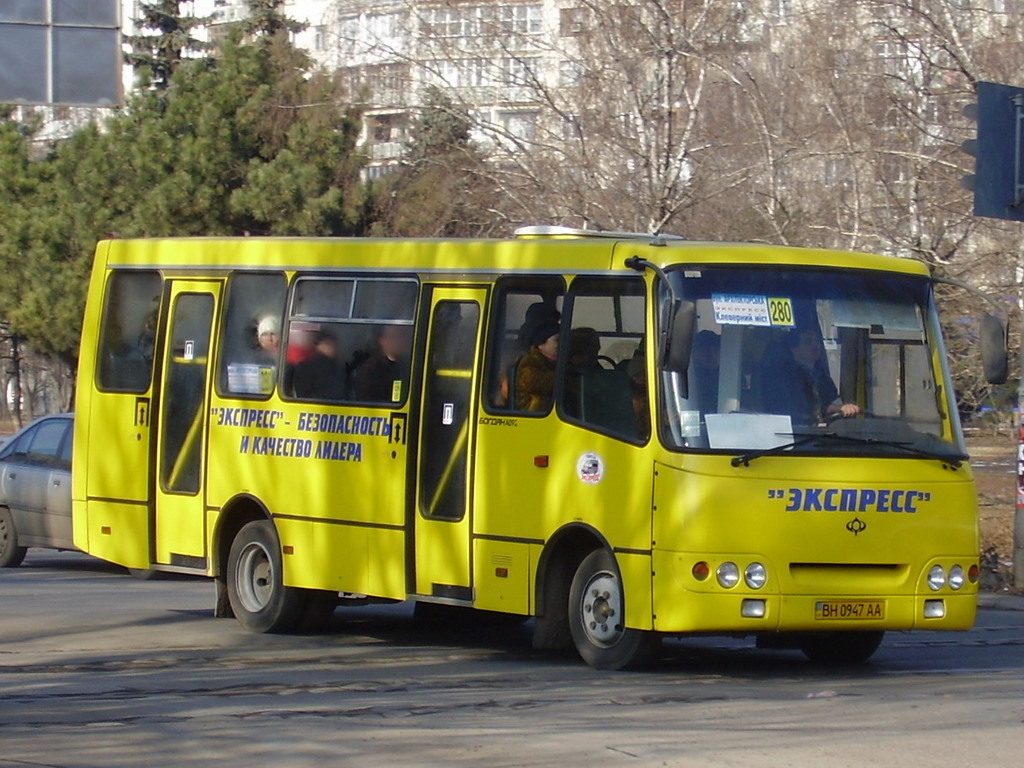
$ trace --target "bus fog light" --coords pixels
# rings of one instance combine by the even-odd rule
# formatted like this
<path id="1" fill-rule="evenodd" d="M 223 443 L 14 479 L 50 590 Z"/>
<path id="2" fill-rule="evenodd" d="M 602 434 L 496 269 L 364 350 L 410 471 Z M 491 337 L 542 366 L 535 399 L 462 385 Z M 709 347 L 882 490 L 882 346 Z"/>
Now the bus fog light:
<path id="1" fill-rule="evenodd" d="M 946 579 L 945 572 L 942 566 L 936 565 L 929 570 L 927 579 L 928 585 L 933 591 L 937 591 L 945 585 Z"/>
<path id="2" fill-rule="evenodd" d="M 954 590 L 959 590 L 965 584 L 965 575 L 962 567 L 958 565 L 954 565 L 950 570 L 948 579 L 950 588 Z"/>
<path id="3" fill-rule="evenodd" d="M 760 563 L 755 562 L 748 565 L 744 572 L 744 581 L 748 587 L 755 590 L 760 589 L 765 585 L 767 579 L 766 568 Z"/>
<path id="4" fill-rule="evenodd" d="M 940 599 L 931 599 L 924 602 L 924 617 L 933 619 L 945 617 L 945 610 L 944 601 Z"/>
<path id="5" fill-rule="evenodd" d="M 741 616 L 745 618 L 764 618 L 766 613 L 766 604 L 764 600 L 760 599 L 744 599 L 741 604 Z"/>
<path id="6" fill-rule="evenodd" d="M 694 578 L 698 581 L 703 581 L 707 579 L 710 574 L 710 568 L 707 562 L 703 561 L 696 562 L 691 571 Z"/>
<path id="7" fill-rule="evenodd" d="M 716 571 L 717 582 L 724 588 L 732 588 L 738 584 L 740 577 L 738 566 L 734 563 L 730 562 L 725 562 L 720 565 Z"/>
<path id="8" fill-rule="evenodd" d="M 973 584 L 978 582 L 980 577 L 980 569 L 978 564 L 972 564 L 968 570 L 968 577 L 969 581 Z"/>

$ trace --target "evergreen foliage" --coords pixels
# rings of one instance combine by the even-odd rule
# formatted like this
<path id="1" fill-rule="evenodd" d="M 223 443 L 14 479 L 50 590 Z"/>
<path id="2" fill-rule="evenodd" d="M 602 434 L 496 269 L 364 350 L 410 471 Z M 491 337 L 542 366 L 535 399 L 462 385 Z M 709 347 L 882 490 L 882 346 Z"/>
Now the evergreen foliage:
<path id="1" fill-rule="evenodd" d="M 172 75 L 187 54 L 204 52 L 210 49 L 208 44 L 192 36 L 192 30 L 207 22 L 207 18 L 181 14 L 181 0 L 154 0 L 150 2 L 141 2 L 139 6 L 140 17 L 133 20 L 140 29 L 152 30 L 151 34 L 142 34 L 129 37 L 127 41 L 131 47 L 131 51 L 125 54 L 125 61 L 133 66 L 140 86 L 149 86 L 159 89 L 167 88 Z"/>
<path id="2" fill-rule="evenodd" d="M 10 111 L 0 113 L 0 207 L 6 212 L 0 223 L 0 319 L 34 349 L 72 362 L 76 359 L 88 275 L 96 242 L 108 236 L 265 235 L 348 235 L 365 233 L 370 205 L 358 174 L 364 162 L 356 147 L 360 123 L 359 110 L 347 106 L 334 80 L 312 69 L 309 59 L 290 44 L 282 27 L 270 25 L 244 35 L 239 28 L 213 59 L 180 59 L 165 88 L 142 91 L 101 128 L 93 124 L 41 155 L 34 125 L 25 126 L 10 119 Z"/>

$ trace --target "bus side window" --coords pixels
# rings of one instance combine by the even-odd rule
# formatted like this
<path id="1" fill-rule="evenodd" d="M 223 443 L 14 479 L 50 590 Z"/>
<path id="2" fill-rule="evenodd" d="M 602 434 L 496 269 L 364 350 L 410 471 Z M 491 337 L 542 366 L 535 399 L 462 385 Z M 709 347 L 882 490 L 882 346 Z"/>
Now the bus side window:
<path id="1" fill-rule="evenodd" d="M 98 368 L 98 385 L 103 390 L 141 393 L 147 391 L 150 385 L 162 282 L 159 273 L 152 271 L 114 272 L 108 282 L 100 344 L 100 358 Z"/>
<path id="2" fill-rule="evenodd" d="M 565 347 L 561 352 L 560 411 L 571 421 L 576 420 L 593 429 L 635 440 L 646 440 L 651 432 L 647 390 L 647 369 L 644 354 L 645 290 L 640 278 L 580 278 L 570 288 L 566 320 L 570 331 L 562 336 Z"/>
<path id="3" fill-rule="evenodd" d="M 560 278 L 512 278 L 499 281 L 491 330 L 486 379 L 486 404 L 491 409 L 516 410 L 516 378 L 520 361 L 529 350 L 533 330 L 542 324 L 559 323 L 564 285 Z"/>
<path id="4" fill-rule="evenodd" d="M 326 402 L 361 402 L 395 404 L 405 399 L 408 389 L 415 314 L 419 291 L 419 284 L 411 278 L 381 279 L 302 275 L 294 281 L 287 319 L 288 331 L 284 395 L 298 399 Z"/>
<path id="5" fill-rule="evenodd" d="M 281 320 L 285 302 L 286 280 L 282 273 L 259 273 L 239 272 L 232 275 L 228 288 L 217 381 L 219 393 L 226 394 L 267 397 L 276 385 L 282 333 Z"/>

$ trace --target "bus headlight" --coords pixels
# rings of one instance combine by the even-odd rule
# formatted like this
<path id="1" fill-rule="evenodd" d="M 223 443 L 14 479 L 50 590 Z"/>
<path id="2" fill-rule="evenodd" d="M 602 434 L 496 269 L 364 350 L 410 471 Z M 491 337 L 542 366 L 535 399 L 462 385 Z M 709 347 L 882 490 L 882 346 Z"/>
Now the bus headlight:
<path id="1" fill-rule="evenodd" d="M 719 584 L 725 588 L 730 588 L 734 587 L 738 584 L 740 577 L 738 566 L 732 562 L 724 562 L 716 569 L 716 577 Z"/>
<path id="2" fill-rule="evenodd" d="M 933 591 L 937 591 L 945 585 L 946 581 L 946 577 L 944 569 L 939 565 L 934 565 L 929 571 L 927 579 L 928 585 Z"/>
<path id="3" fill-rule="evenodd" d="M 965 584 L 965 576 L 963 568 L 958 565 L 954 565 L 950 570 L 948 579 L 949 587 L 955 591 L 960 589 Z"/>
<path id="4" fill-rule="evenodd" d="M 760 563 L 755 562 L 748 565 L 744 572 L 744 581 L 749 588 L 756 590 L 761 588 L 765 585 L 767 578 L 766 568 Z"/>

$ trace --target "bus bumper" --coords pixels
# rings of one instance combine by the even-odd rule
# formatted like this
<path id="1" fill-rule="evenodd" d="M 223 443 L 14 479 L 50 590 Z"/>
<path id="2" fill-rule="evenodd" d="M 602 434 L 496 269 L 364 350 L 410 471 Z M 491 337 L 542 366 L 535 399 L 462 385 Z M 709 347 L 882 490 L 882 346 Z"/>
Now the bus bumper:
<path id="1" fill-rule="evenodd" d="M 973 626 L 977 607 L 977 585 L 966 585 L 960 592 L 908 590 L 908 594 L 850 589 L 840 593 L 827 589 L 817 592 L 775 584 L 756 590 L 747 587 L 741 579 L 733 588 L 724 588 L 716 582 L 713 562 L 710 575 L 701 580 L 679 565 L 693 561 L 676 553 L 656 553 L 653 588 L 654 630 L 666 633 L 731 633 L 748 634 L 766 632 L 863 630 L 867 631 L 936 630 L 965 630 Z"/>

